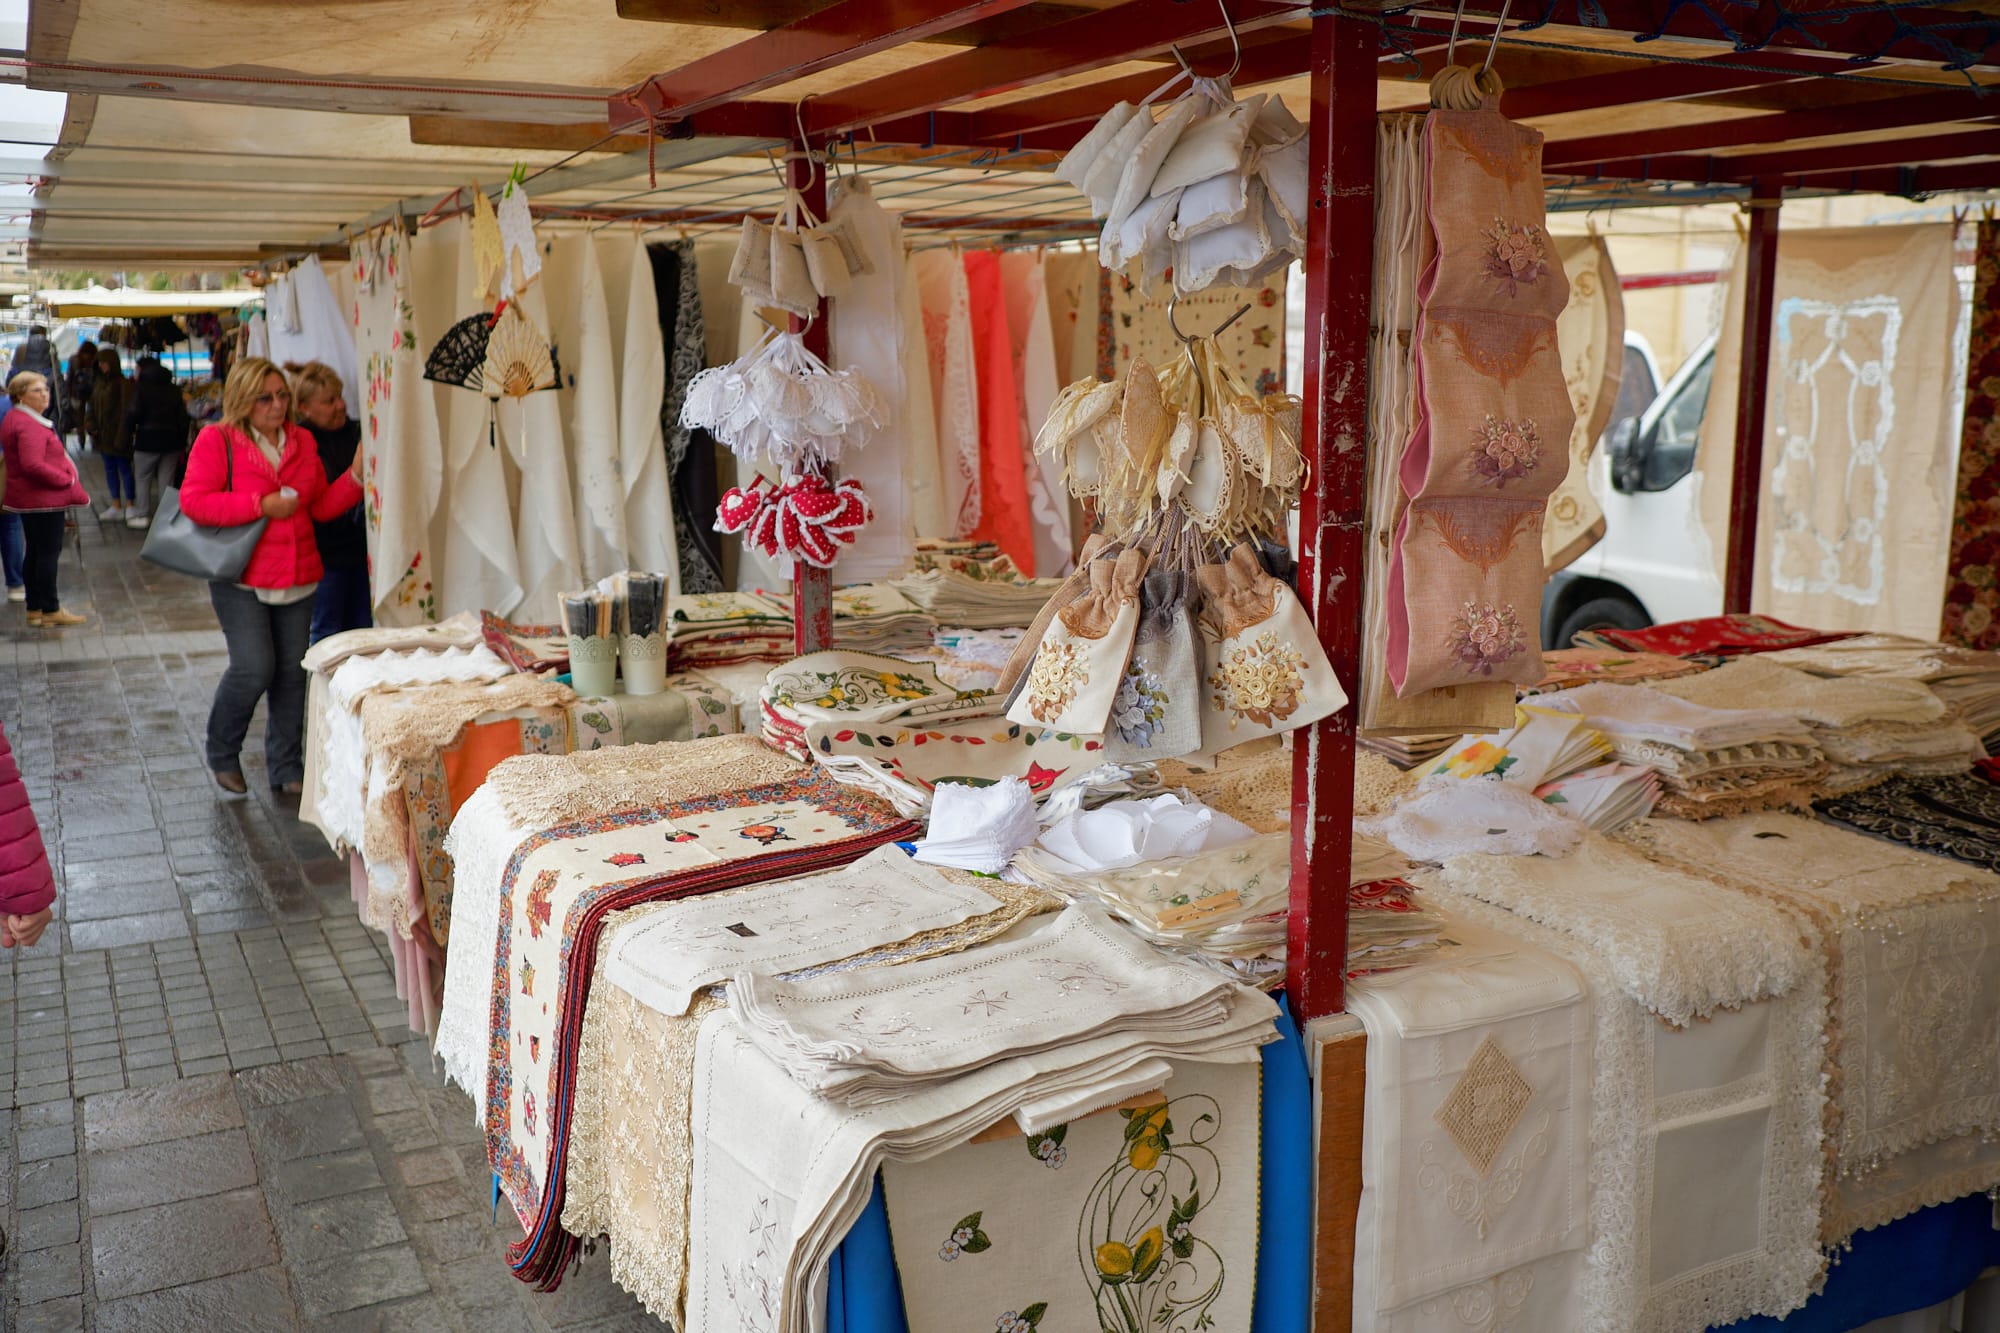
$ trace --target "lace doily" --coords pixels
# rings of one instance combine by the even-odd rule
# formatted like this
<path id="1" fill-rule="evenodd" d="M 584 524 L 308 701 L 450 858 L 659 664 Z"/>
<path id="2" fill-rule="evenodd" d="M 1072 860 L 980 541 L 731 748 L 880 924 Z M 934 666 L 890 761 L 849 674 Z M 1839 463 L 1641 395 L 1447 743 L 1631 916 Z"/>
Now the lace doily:
<path id="1" fill-rule="evenodd" d="M 804 766 L 749 736 L 732 735 L 689 741 L 627 746 L 560 756 L 526 755 L 506 760 L 490 773 L 484 787 L 509 823 L 533 829 L 549 828 L 591 815 L 691 799 L 709 793 L 774 783 L 799 774 Z"/>
<path id="2" fill-rule="evenodd" d="M 1887 679 L 1824 677 L 1773 663 L 1759 656 L 1746 656 L 1712 671 L 1652 684 L 1653 689 L 1693 703 L 1724 709 L 1766 709 L 1793 713 L 1808 723 L 1824 727 L 1844 727 L 1867 723 L 1932 724 L 1946 719 L 1947 709 L 1934 693 L 1917 682 Z"/>
<path id="3" fill-rule="evenodd" d="M 1293 791 L 1293 756 L 1282 744 L 1255 742 L 1217 754 L 1212 769 L 1196 770 L 1179 760 L 1166 760 L 1156 766 L 1161 785 L 1169 790 L 1183 788 L 1205 805 L 1229 815 L 1261 833 L 1289 830 Z"/>
<path id="4" fill-rule="evenodd" d="M 751 353 L 728 366 L 706 369 L 691 381 L 679 416 L 684 427 L 707 430 L 744 462 L 775 474 L 789 474 L 801 467 L 838 462 L 844 447 L 862 447 L 884 423 L 887 412 L 875 387 L 853 372 L 832 370 L 805 346 L 802 334 L 776 333 Z"/>
<path id="5" fill-rule="evenodd" d="M 1357 822 L 1356 827 L 1418 861 L 1443 862 L 1456 857 L 1486 853 L 1478 859 L 1499 862 L 1538 855 L 1557 859 L 1570 853 L 1584 837 L 1584 827 L 1515 785 L 1492 781 L 1466 781 L 1446 776 L 1425 780 L 1383 815 Z"/>

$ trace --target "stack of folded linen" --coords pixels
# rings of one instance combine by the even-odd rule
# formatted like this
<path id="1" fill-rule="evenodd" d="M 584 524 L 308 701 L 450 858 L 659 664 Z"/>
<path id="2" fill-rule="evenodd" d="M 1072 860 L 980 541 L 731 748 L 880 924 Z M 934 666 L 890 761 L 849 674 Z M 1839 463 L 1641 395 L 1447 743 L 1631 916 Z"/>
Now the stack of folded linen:
<path id="1" fill-rule="evenodd" d="M 858 651 L 898 654 L 927 648 L 939 623 L 886 581 L 845 587 L 832 594 L 833 638 L 837 647 Z"/>
<path id="2" fill-rule="evenodd" d="M 955 567 L 915 572 L 893 580 L 893 586 L 917 606 L 935 617 L 939 623 L 974 628 L 993 628 L 1029 625 L 1063 581 L 1059 579 L 1024 579 L 1010 570 L 976 575 Z"/>
<path id="3" fill-rule="evenodd" d="M 1428 959 L 1439 950 L 1446 919 L 1404 876 L 1412 868 L 1407 859 L 1389 845 L 1356 830 L 1352 845 L 1348 915 L 1347 971 L 1350 976 L 1372 975 L 1407 967 Z"/>
<path id="4" fill-rule="evenodd" d="M 1836 792 L 1856 790 L 1897 774 L 1928 776 L 1967 772 L 1973 756 L 1976 738 L 1931 689 L 1920 682 L 1891 678 L 1821 677 L 1774 662 L 1768 656 L 1742 658 L 1713 671 L 1655 686 L 1664 694 L 1707 706 L 1752 707 L 1797 714 L 1831 762 L 1825 789 Z"/>
<path id="5" fill-rule="evenodd" d="M 1419 734 L 1388 736 L 1362 736 L 1357 743 L 1363 748 L 1381 755 L 1400 768 L 1408 770 L 1436 758 L 1461 737 L 1455 733 L 1425 733 Z"/>
<path id="6" fill-rule="evenodd" d="M 1915 681 L 1928 685 L 1963 723 L 1991 747 L 2000 746 L 2000 652 L 1980 651 L 1888 634 L 1866 634 L 1814 646 L 1794 648 L 1768 655 L 1767 660 L 1821 676 L 1863 677 Z"/>
<path id="7" fill-rule="evenodd" d="M 757 592 L 725 592 L 676 595 L 669 598 L 669 669 L 696 670 L 712 666 L 755 661 L 782 661 L 794 654 L 794 623 L 789 608 L 777 599 Z"/>
<path id="8" fill-rule="evenodd" d="M 1704 664 L 1661 653 L 1592 648 L 1566 648 L 1543 651 L 1544 677 L 1536 685 L 1522 688 L 1523 695 L 1551 693 L 1598 681 L 1615 683 L 1654 682 L 1698 673 L 1707 669 Z"/>
<path id="9" fill-rule="evenodd" d="M 1563 814 L 1605 835 L 1617 831 L 1629 823 L 1648 816 L 1659 802 L 1661 791 L 1658 773 L 1651 767 L 1613 762 L 1586 769 L 1536 786 L 1534 795 Z"/>
<path id="10" fill-rule="evenodd" d="M 931 650 L 921 656 L 936 663 L 943 679 L 961 689 L 994 689 L 1002 671 L 1024 636 L 1024 629 L 1011 627 L 982 629 L 953 626 L 934 630 Z"/>
<path id="11" fill-rule="evenodd" d="M 1505 781 L 1531 789 L 1602 762 L 1612 752 L 1610 742 L 1576 713 L 1533 705 L 1516 706 L 1515 726 L 1491 735 L 1468 735 L 1423 769 L 1423 777 L 1441 775 L 1463 780 L 1482 779 Z"/>
<path id="12" fill-rule="evenodd" d="M 1657 769 L 1664 790 L 1658 808 L 1675 816 L 1696 818 L 1807 804 L 1828 772 L 1827 758 L 1806 726 L 1796 716 L 1767 709 L 1724 709 L 1691 703 L 1647 686 L 1622 686 L 1590 683 L 1548 698 L 1551 708 L 1575 709 L 1610 740 L 1618 761 Z"/>
<path id="13" fill-rule="evenodd" d="M 1033 794 L 1021 777 L 1008 777 L 984 786 L 947 782 L 933 791 L 927 835 L 916 843 L 915 859 L 926 863 L 993 875 L 1001 873 L 1019 850 L 1034 841 L 1040 828 Z"/>
<path id="14" fill-rule="evenodd" d="M 1256 1048 L 1275 1039 L 1273 1002 L 1193 964 L 1158 954 L 1088 907 L 1072 907 L 1045 925 L 947 957 L 790 982 L 746 974 L 730 982 L 728 1007 L 704 1019 L 697 1041 L 692 1096 L 693 1158 L 685 1326 L 692 1333 L 744 1328 L 745 1301 L 767 1315 L 753 1326 L 794 1333 L 818 1326 L 830 1254 L 868 1201 L 878 1164 L 930 1159 L 1011 1118 L 1025 1131 L 1061 1145 L 1060 1126 L 1139 1096 L 1152 1108 L 1187 1061 L 1227 1068 L 1257 1061 Z M 1174 1134 L 1162 1105 L 1157 1116 L 1128 1114 L 1125 1133 L 1148 1166 L 1158 1162 Z M 1254 1169 L 1232 1154 L 1231 1169 Z M 1229 1326 L 1248 1327 L 1245 1309 Z"/>

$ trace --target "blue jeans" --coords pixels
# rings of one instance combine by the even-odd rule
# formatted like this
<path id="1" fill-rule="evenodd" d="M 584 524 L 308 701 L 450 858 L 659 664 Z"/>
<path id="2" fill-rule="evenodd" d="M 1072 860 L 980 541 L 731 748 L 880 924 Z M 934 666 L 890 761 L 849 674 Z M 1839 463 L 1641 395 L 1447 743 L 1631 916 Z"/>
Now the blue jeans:
<path id="1" fill-rule="evenodd" d="M 24 583 L 24 567 L 25 541 L 19 514 L 0 514 L 0 567 L 4 567 L 4 582 L 8 588 L 22 587 Z"/>
<path id="2" fill-rule="evenodd" d="M 372 597 L 368 570 L 363 569 L 324 570 L 315 595 L 310 631 L 310 642 L 315 643 L 335 633 L 372 626 Z"/>
<path id="3" fill-rule="evenodd" d="M 103 463 L 107 481 L 109 502 L 131 501 L 136 497 L 132 458 L 103 455 Z"/>

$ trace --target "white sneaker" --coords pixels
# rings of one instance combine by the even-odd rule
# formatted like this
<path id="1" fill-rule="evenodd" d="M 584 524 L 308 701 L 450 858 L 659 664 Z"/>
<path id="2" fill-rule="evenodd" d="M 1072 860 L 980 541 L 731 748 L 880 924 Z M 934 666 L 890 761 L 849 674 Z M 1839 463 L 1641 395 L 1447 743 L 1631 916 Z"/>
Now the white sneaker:
<path id="1" fill-rule="evenodd" d="M 128 528 L 137 529 L 144 529 L 150 526 L 150 518 L 142 513 L 133 513 L 126 520 Z"/>
<path id="2" fill-rule="evenodd" d="M 25 603 L 25 586 L 14 586 L 7 589 L 7 601 L 14 603 Z"/>
<path id="3" fill-rule="evenodd" d="M 124 514 L 121 506 L 114 503 L 100 510 L 98 515 L 100 519 L 109 520 L 120 519 Z"/>

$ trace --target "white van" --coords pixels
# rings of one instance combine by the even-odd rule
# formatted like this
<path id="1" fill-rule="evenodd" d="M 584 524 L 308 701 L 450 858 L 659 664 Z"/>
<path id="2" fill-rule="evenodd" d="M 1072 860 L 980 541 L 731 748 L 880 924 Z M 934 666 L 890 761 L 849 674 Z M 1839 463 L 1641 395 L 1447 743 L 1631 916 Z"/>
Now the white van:
<path id="1" fill-rule="evenodd" d="M 1611 421 L 1589 465 L 1591 490 L 1605 512 L 1606 535 L 1574 562 L 1551 577 L 1544 594 L 1541 623 L 1544 644 L 1551 648 L 1568 647 L 1575 632 L 1600 627 L 1632 628 L 1720 613 L 1719 590 L 1707 572 L 1697 568 L 1689 536 L 1694 518 L 1692 476 L 1703 415 L 1710 395 L 1716 350 L 1713 336 L 1696 348 L 1656 396 L 1657 366 L 1643 338 L 1628 332 L 1619 398 Z"/>

